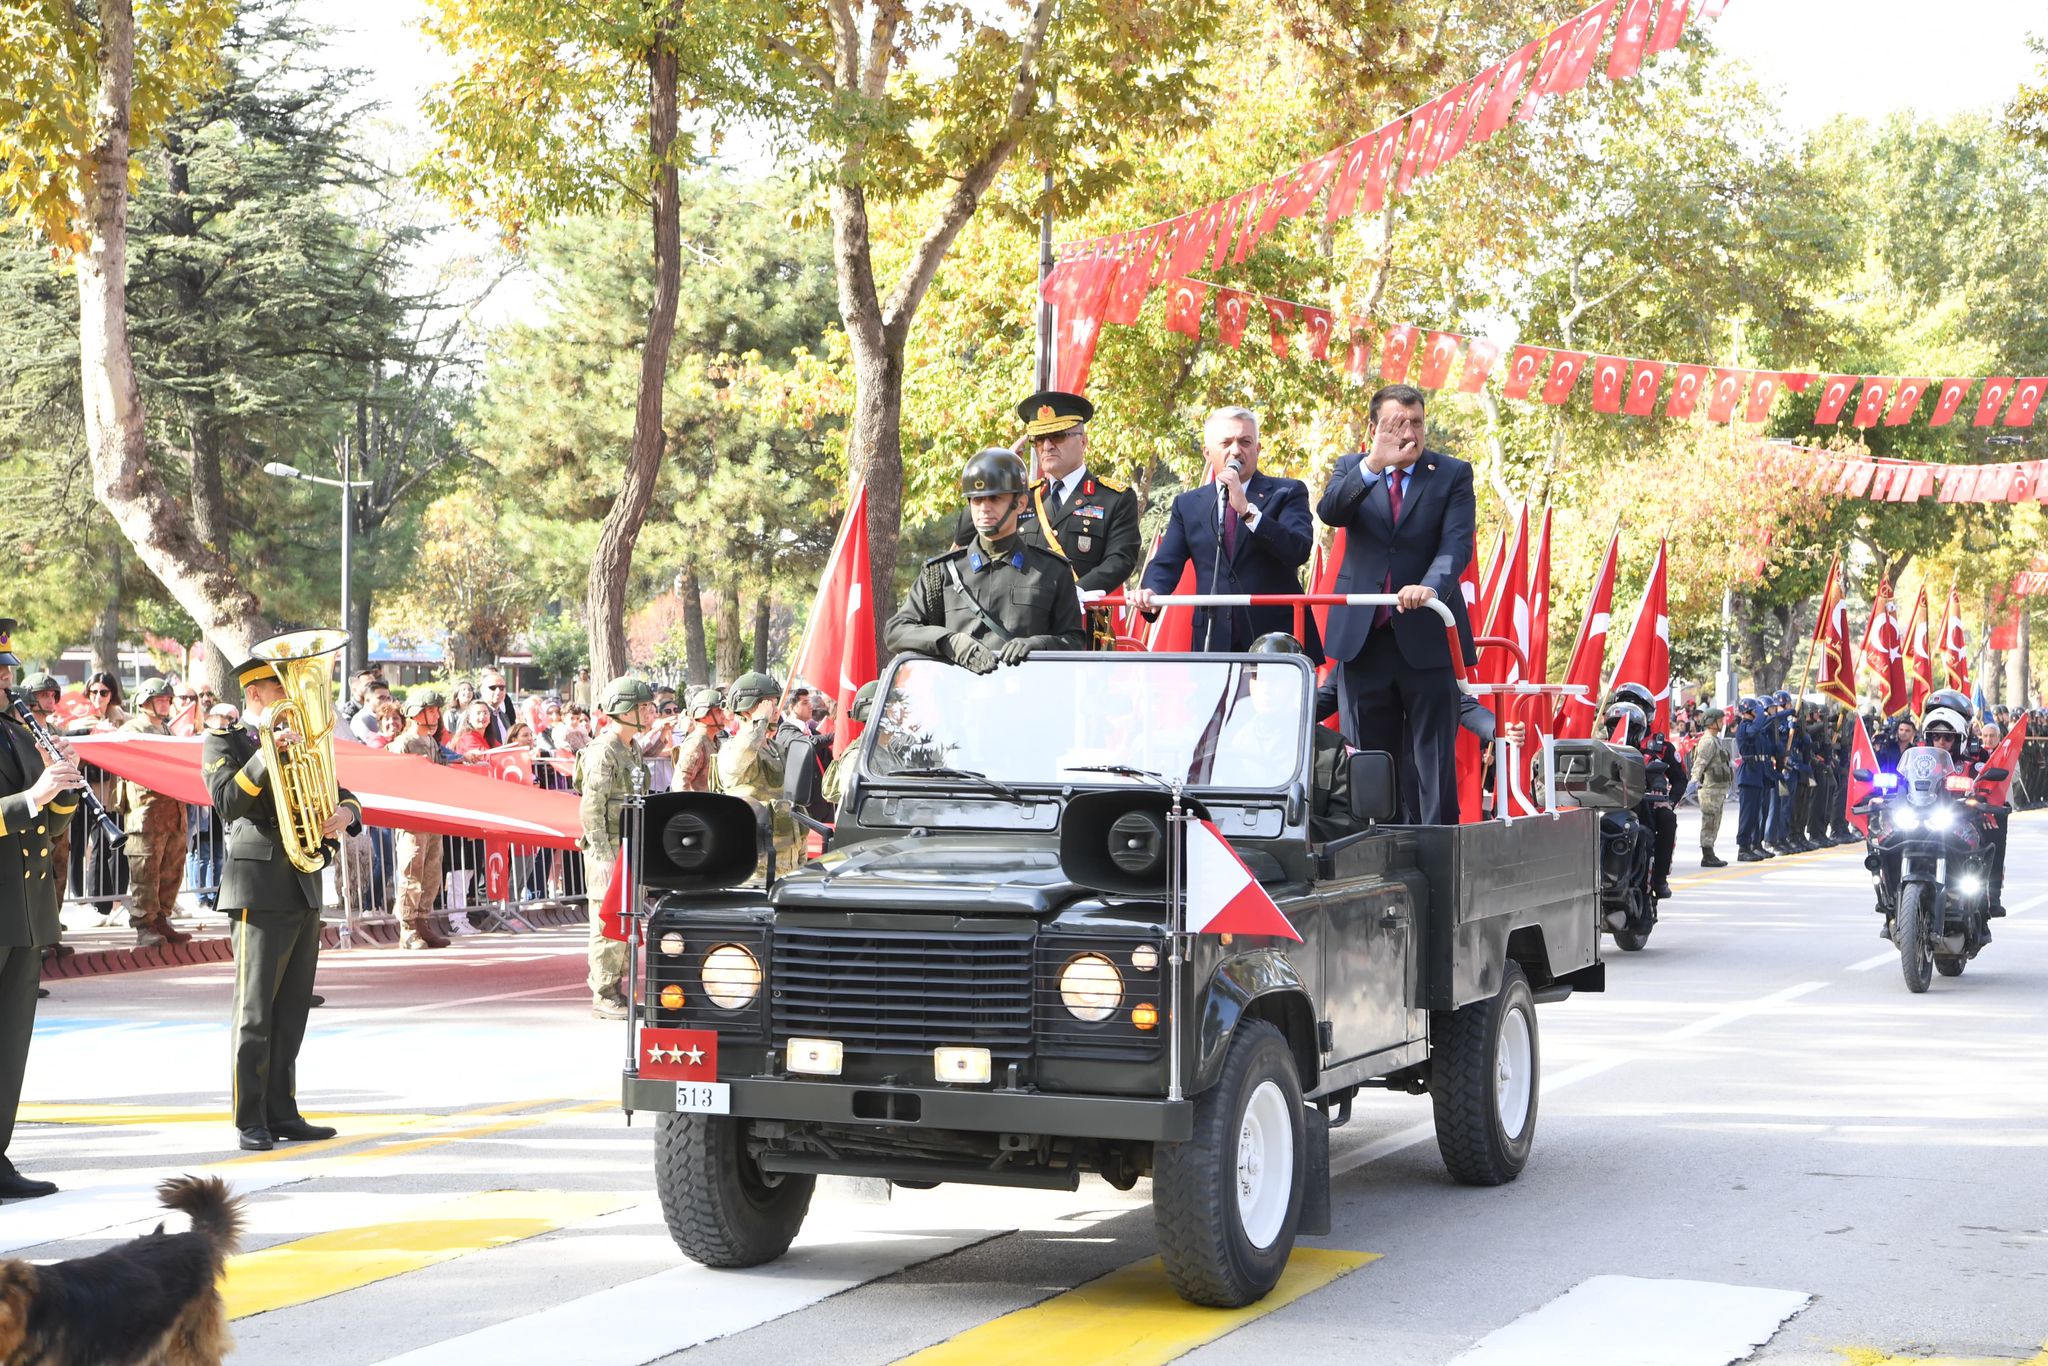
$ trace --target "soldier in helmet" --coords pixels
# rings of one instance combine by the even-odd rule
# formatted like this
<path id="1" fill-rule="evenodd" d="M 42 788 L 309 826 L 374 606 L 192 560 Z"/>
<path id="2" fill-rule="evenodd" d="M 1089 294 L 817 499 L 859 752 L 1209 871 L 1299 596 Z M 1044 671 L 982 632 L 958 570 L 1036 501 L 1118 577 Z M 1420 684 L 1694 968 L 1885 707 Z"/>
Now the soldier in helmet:
<path id="1" fill-rule="evenodd" d="M 836 807 L 844 793 L 845 769 L 851 756 L 857 748 L 857 737 L 850 740 L 841 739 L 838 751 L 826 769 L 821 782 L 821 797 Z M 859 689 L 850 708 L 852 722 L 864 726 L 868 723 L 879 684 L 878 680 L 871 680 Z"/>
<path id="2" fill-rule="evenodd" d="M 1675 851 L 1676 831 L 1675 801 L 1687 790 L 1688 777 L 1685 765 L 1667 735 L 1648 730 L 1657 712 L 1655 697 L 1642 684 L 1626 683 L 1616 688 L 1610 703 L 1631 703 L 1643 719 L 1643 735 L 1631 734 L 1629 742 L 1641 749 L 1648 764 L 1663 766 L 1661 774 L 1652 777 L 1651 786 L 1654 790 L 1661 780 L 1672 801 L 1665 803 L 1645 803 L 1643 821 L 1654 832 L 1653 891 L 1658 899 L 1668 899 L 1672 894 L 1668 879 Z"/>
<path id="3" fill-rule="evenodd" d="M 1710 708 L 1704 714 L 1705 731 L 1692 750 L 1692 770 L 1699 782 L 1698 798 L 1701 815 L 1701 869 L 1727 867 L 1715 848 L 1724 813 L 1728 790 L 1735 778 L 1734 750 L 1726 731 L 1726 714 L 1721 708 Z"/>
<path id="4" fill-rule="evenodd" d="M 885 642 L 890 651 L 922 653 L 985 675 L 1002 664 L 1020 664 L 1036 650 L 1078 650 L 1085 646 L 1085 626 L 1074 573 L 1067 561 L 1019 536 L 1018 523 L 1030 497 L 1022 460 L 1007 450 L 987 449 L 968 460 L 960 481 L 976 531 L 974 542 L 928 560 L 887 628 Z"/>
<path id="5" fill-rule="evenodd" d="M 397 914 L 401 927 L 402 949 L 435 949 L 448 947 L 451 941 L 440 933 L 433 921 L 434 905 L 443 884 L 443 839 L 438 835 L 399 829 L 395 836 L 394 859 L 397 870 Z M 454 762 L 454 754 L 439 742 L 444 697 L 436 689 L 417 689 L 408 696 L 404 708 L 409 727 L 387 747 L 391 753 L 418 756 L 435 763 Z"/>
<path id="6" fill-rule="evenodd" d="M 782 686 L 772 675 L 751 671 L 736 679 L 727 692 L 728 711 L 739 720 L 739 730 L 721 746 L 717 757 L 718 791 L 748 799 L 771 813 L 775 867 L 778 876 L 800 862 L 800 846 L 797 829 L 782 796 L 786 739 L 779 729 Z"/>
<path id="7" fill-rule="evenodd" d="M 185 867 L 186 814 L 182 803 L 137 783 L 124 781 L 119 786 L 128 837 L 122 849 L 131 865 L 132 918 L 139 946 L 187 943 L 192 936 L 173 927 L 171 919 Z M 168 736 L 173 701 L 171 684 L 159 677 L 145 682 L 135 693 L 136 712 L 121 728 L 124 732 Z"/>
<path id="8" fill-rule="evenodd" d="M 702 687 L 690 692 L 687 701 L 688 730 L 676 743 L 671 791 L 707 792 L 713 790 L 716 759 L 724 733 L 723 694 L 716 687 Z"/>
<path id="9" fill-rule="evenodd" d="M 628 945 L 604 936 L 600 911 L 616 872 L 624 804 L 636 790 L 644 794 L 649 789 L 650 771 L 637 751 L 636 741 L 655 721 L 653 687 L 645 680 L 626 676 L 609 684 L 600 696 L 599 707 L 613 722 L 581 751 L 577 763 L 589 919 L 588 982 L 593 995 L 593 1016 L 606 1019 L 624 1019 L 628 1011 L 622 983 L 627 969 Z"/>
<path id="10" fill-rule="evenodd" d="M 1737 746 L 1738 756 L 1737 786 L 1739 802 L 1738 833 L 1738 862 L 1754 862 L 1776 857 L 1765 846 L 1771 793 L 1777 781 L 1777 767 L 1769 732 L 1772 723 L 1759 696 L 1746 696 L 1738 703 Z"/>

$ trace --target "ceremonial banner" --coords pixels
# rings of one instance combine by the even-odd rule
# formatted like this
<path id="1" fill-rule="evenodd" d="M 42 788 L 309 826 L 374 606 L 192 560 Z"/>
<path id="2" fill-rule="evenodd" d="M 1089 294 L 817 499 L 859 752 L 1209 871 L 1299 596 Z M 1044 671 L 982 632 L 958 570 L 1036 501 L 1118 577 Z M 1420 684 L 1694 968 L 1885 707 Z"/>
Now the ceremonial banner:
<path id="1" fill-rule="evenodd" d="M 1655 698 L 1655 714 L 1651 719 L 1653 732 L 1670 734 L 1670 630 L 1667 606 L 1667 544 L 1662 540 L 1628 639 L 1608 687 L 1608 693 L 1623 683 L 1640 683 Z"/>

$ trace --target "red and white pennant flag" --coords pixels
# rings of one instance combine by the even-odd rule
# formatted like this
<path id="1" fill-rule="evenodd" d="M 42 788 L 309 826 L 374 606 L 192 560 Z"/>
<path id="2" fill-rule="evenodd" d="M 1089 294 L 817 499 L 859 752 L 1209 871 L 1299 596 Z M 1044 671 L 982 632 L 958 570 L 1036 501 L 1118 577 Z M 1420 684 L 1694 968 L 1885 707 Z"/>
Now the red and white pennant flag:
<path id="1" fill-rule="evenodd" d="M 1187 927 L 1192 933 L 1241 934 L 1287 938 L 1299 942 L 1301 938 L 1216 826 L 1208 820 L 1197 820 L 1188 827 L 1186 869 Z"/>

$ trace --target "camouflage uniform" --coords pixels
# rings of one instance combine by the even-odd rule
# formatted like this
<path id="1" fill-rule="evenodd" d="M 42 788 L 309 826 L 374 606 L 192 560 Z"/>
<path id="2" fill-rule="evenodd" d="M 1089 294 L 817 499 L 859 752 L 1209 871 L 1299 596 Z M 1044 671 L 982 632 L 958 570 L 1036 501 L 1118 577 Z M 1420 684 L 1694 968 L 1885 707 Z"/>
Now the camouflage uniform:
<path id="1" fill-rule="evenodd" d="M 182 942 L 189 937 L 170 926 L 185 867 L 187 822 L 184 804 L 139 784 L 123 780 L 120 785 L 120 798 L 126 810 L 124 825 L 128 837 L 123 850 L 130 864 L 132 903 L 130 918 L 143 941 Z M 169 736 L 169 727 L 150 710 L 146 700 L 140 704 L 137 714 L 120 728 L 125 732 Z"/>
<path id="2" fill-rule="evenodd" d="M 588 956 L 588 985 L 599 1000 L 622 1001 L 629 945 L 603 935 L 600 913 L 618 862 L 623 805 L 633 792 L 637 773 L 639 790 L 646 792 L 650 773 L 621 726 L 611 726 L 582 750 L 578 762 L 589 921 Z"/>
<path id="3" fill-rule="evenodd" d="M 713 790 L 721 736 L 694 724 L 676 746 L 671 790 L 705 792 Z"/>
<path id="4" fill-rule="evenodd" d="M 407 948 L 447 947 L 449 942 L 432 923 L 435 902 L 443 885 L 443 838 L 438 834 L 425 834 L 402 828 L 395 833 L 394 859 L 397 869 L 396 914 L 402 928 L 401 944 Z M 435 738 L 410 730 L 390 742 L 389 753 L 423 757 L 437 763 L 441 761 L 441 747 Z"/>
<path id="5" fill-rule="evenodd" d="M 851 758 L 858 750 L 859 736 L 854 737 L 836 745 L 836 751 L 821 780 L 821 796 L 836 808 L 843 797 L 846 779 L 846 770 Z M 869 722 L 879 681 L 870 681 L 859 688 L 851 708 L 851 721 L 864 726 Z"/>
<path id="6" fill-rule="evenodd" d="M 782 797 L 785 753 L 777 722 L 764 716 L 743 721 L 739 731 L 724 744 L 718 755 L 719 790 L 754 802 L 772 812 L 773 845 L 778 876 L 797 865 L 800 860 L 797 828 Z"/>
<path id="7" fill-rule="evenodd" d="M 1703 855 L 1714 853 L 1729 789 L 1734 781 L 1734 747 L 1729 737 L 1710 729 L 1698 742 L 1692 753 L 1692 769 L 1699 782 L 1698 800 L 1701 813 L 1701 844 Z M 1708 714 L 1710 726 L 1718 726 L 1722 714 L 1711 710 Z"/>

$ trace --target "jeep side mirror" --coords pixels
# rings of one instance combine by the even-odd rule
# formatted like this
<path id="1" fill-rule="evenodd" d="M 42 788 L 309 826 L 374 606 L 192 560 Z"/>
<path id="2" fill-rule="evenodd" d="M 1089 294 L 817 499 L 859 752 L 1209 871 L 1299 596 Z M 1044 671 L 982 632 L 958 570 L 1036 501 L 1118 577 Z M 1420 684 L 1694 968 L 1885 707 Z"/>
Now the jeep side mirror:
<path id="1" fill-rule="evenodd" d="M 2010 770 L 2001 766 L 1993 766 L 1985 768 L 1978 776 L 1978 781 L 1986 783 L 2002 783 L 2011 777 Z"/>
<path id="2" fill-rule="evenodd" d="M 1859 783 L 1869 784 L 1873 778 L 1871 771 L 1865 768 L 1855 768 L 1851 772 L 1852 779 Z"/>
<path id="3" fill-rule="evenodd" d="M 1360 824 L 1378 824 L 1391 820 L 1396 812 L 1396 780 L 1393 756 L 1383 751 L 1360 751 L 1349 756 L 1347 773 L 1350 816 Z"/>
<path id="4" fill-rule="evenodd" d="M 785 750 L 783 788 L 783 798 L 796 810 L 806 810 L 819 798 L 820 772 L 815 757 L 817 743 L 815 737 L 805 736 L 790 741 Z"/>

